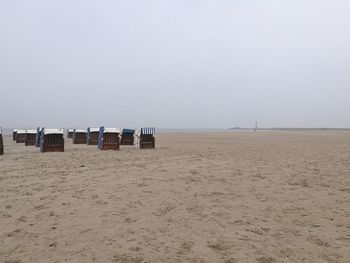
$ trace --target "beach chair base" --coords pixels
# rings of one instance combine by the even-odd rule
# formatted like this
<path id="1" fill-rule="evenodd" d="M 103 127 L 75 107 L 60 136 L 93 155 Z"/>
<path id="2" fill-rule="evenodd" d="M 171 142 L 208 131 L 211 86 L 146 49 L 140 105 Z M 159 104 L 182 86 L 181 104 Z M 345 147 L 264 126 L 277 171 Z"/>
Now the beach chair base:
<path id="1" fill-rule="evenodd" d="M 64 152 L 64 146 L 58 145 L 60 146 L 46 146 L 42 149 L 41 150 L 42 153 L 47 152 Z"/>
<path id="2" fill-rule="evenodd" d="M 103 145 L 101 149 L 102 150 L 120 150 L 120 148 L 119 144 L 105 144 L 107 145 Z"/>
<path id="3" fill-rule="evenodd" d="M 25 145 L 26 146 L 35 146 L 36 142 L 36 134 L 26 134 Z"/>
<path id="4" fill-rule="evenodd" d="M 42 142 L 41 140 L 40 150 L 42 153 L 47 152 L 64 152 L 64 139 L 62 134 L 50 134 L 46 135 L 43 135 Z"/>
<path id="5" fill-rule="evenodd" d="M 154 139 L 153 135 L 141 135 L 139 144 L 139 148 L 142 149 L 154 149 L 155 147 L 155 137 Z"/>

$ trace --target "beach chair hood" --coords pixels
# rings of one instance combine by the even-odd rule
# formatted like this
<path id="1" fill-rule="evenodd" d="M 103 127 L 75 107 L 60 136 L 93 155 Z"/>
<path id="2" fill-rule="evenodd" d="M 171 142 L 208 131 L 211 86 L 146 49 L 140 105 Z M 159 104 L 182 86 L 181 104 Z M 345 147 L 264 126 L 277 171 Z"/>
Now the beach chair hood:
<path id="1" fill-rule="evenodd" d="M 77 133 L 85 133 L 88 132 L 84 129 L 74 129 L 74 132 Z"/>
<path id="2" fill-rule="evenodd" d="M 42 132 L 44 135 L 53 134 L 62 134 L 63 136 L 64 130 L 65 129 L 50 129 L 44 128 L 43 127 Z"/>
<path id="3" fill-rule="evenodd" d="M 154 135 L 155 133 L 155 128 L 141 128 L 141 135 Z"/>
<path id="4" fill-rule="evenodd" d="M 89 132 L 99 132 L 100 130 L 100 128 L 96 128 L 90 127 L 86 130 Z"/>

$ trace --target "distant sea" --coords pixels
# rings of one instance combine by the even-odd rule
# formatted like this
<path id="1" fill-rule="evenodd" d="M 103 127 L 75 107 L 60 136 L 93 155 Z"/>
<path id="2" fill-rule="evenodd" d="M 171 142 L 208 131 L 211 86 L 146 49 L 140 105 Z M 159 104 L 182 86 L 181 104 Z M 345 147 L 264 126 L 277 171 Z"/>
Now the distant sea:
<path id="1" fill-rule="evenodd" d="M 221 128 L 187 128 L 189 129 L 183 128 L 156 128 L 156 132 L 159 133 L 207 133 L 230 132 L 250 132 L 254 131 L 254 128 L 225 128 L 227 129 Z M 350 131 L 350 128 L 258 128 L 257 131 Z M 2 128 L 2 131 L 4 135 L 12 135 L 13 128 Z"/>
<path id="2" fill-rule="evenodd" d="M 160 128 L 155 130 L 159 133 L 203 133 L 220 132 L 224 132 L 231 131 L 228 129 L 223 129 L 205 128 L 195 128 L 190 129 L 180 128 Z"/>
<path id="3" fill-rule="evenodd" d="M 218 129 L 210 128 L 185 129 L 183 127 L 182 129 L 176 128 L 161 128 L 156 130 L 158 131 L 156 132 L 165 133 L 209 133 L 214 132 L 212 133 L 221 132 L 253 132 L 256 130 L 253 128 L 217 128 Z M 350 128 L 258 128 L 257 131 L 350 131 Z"/>

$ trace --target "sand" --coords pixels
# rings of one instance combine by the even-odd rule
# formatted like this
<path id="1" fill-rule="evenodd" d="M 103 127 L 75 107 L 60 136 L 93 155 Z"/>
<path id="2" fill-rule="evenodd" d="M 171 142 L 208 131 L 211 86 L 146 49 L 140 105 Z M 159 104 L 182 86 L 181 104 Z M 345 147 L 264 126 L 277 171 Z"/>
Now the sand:
<path id="1" fill-rule="evenodd" d="M 138 150 L 132 147 L 122 147 L 120 151 L 98 151 L 94 146 L 74 145 L 66 138 L 66 152 L 41 154 L 36 147 L 15 144 L 9 136 L 5 136 L 5 155 L 0 157 L 0 262 L 232 262 L 350 262 L 350 132 L 229 132 L 219 133 L 157 134 L 157 150 Z"/>

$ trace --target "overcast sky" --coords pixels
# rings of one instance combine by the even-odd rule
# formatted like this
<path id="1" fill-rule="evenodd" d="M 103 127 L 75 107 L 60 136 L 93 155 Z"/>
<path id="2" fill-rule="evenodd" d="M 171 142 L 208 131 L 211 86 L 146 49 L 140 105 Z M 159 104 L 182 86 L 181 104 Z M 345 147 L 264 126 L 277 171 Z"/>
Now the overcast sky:
<path id="1" fill-rule="evenodd" d="M 0 127 L 34 127 L 38 125 L 50 127 L 82 127 L 103 125 L 125 127 L 155 126 L 165 128 L 223 128 L 236 126 L 253 127 L 256 119 L 262 127 L 350 127 L 350 0 L 251 0 L 175 0 L 171 1 L 63 0 L 52 1 L 42 0 L 0 0 Z"/>

